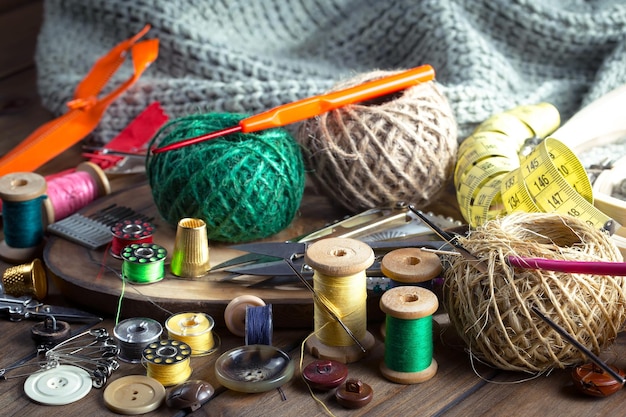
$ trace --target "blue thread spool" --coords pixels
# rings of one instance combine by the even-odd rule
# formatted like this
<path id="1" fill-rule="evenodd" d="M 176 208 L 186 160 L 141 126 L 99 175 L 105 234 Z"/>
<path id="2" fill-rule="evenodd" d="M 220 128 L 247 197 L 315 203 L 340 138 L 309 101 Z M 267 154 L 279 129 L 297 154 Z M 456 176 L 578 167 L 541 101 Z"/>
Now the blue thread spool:
<path id="1" fill-rule="evenodd" d="M 272 305 L 256 306 L 246 306 L 246 312 L 245 323 L 246 327 L 245 334 L 245 344 L 248 345 L 260 344 L 265 345 L 272 345 L 273 326 L 272 317 Z"/>
<path id="2" fill-rule="evenodd" d="M 37 257 L 43 243 L 44 229 L 42 202 L 45 197 L 47 186 L 44 177 L 35 173 L 20 172 L 7 174 L 0 179 L 0 198 L 3 202 L 2 207 L 4 234 L 5 239 L 0 244 L 0 257 L 8 262 L 18 263 L 29 261 Z"/>
<path id="3" fill-rule="evenodd" d="M 417 286 L 399 286 L 391 289 L 383 294 L 380 301 L 380 308 L 386 315 L 386 327 L 384 360 L 380 365 L 381 372 L 390 381 L 403 384 L 412 384 L 424 382 L 432 378 L 436 373 L 438 366 L 432 355 L 433 349 L 432 324 L 432 314 L 438 309 L 438 301 L 436 295 L 427 289 Z"/>

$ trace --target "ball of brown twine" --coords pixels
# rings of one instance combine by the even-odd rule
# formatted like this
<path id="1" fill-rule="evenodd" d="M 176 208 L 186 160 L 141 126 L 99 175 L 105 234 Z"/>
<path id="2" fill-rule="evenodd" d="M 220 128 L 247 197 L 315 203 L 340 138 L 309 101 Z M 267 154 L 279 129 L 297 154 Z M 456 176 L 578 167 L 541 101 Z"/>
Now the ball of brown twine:
<path id="1" fill-rule="evenodd" d="M 453 171 L 457 146 L 457 125 L 447 100 L 434 82 L 426 82 L 378 100 L 348 106 L 323 114 L 302 124 L 296 137 L 301 144 L 311 176 L 320 191 L 351 212 L 387 205 L 399 201 L 408 201 L 419 207 L 433 200 L 442 189 Z M 342 89 L 396 73 L 387 71 L 373 71 L 335 85 L 335 89 Z"/>
<path id="2" fill-rule="evenodd" d="M 596 354 L 613 342 L 626 319 L 625 278 L 617 276 L 578 274 L 516 268 L 507 265 L 506 260 L 509 255 L 580 261 L 623 261 L 620 252 L 607 235 L 576 218 L 552 213 L 514 213 L 500 219 L 489 221 L 458 241 L 470 251 L 485 260 L 488 266 L 486 273 L 481 273 L 462 257 L 449 256 L 450 265 L 446 270 L 443 298 L 451 321 L 475 358 L 500 369 L 533 373 L 541 373 L 556 368 L 564 368 L 589 361 L 587 357 L 532 312 L 531 308 L 535 306 L 577 339 L 583 345 Z"/>

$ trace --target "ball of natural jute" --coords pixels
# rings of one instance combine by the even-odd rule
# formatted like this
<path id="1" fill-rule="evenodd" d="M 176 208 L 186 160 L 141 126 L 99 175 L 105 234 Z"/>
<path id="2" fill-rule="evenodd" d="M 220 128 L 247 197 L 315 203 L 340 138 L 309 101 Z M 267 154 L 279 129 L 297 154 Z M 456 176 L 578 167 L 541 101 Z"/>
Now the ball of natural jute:
<path id="1" fill-rule="evenodd" d="M 284 129 L 270 129 L 255 133 L 235 133 L 175 150 L 150 155 L 145 165 L 154 201 L 161 216 L 170 224 L 175 227 L 181 218 L 198 218 L 205 221 L 209 240 L 225 242 L 242 242 L 268 237 L 287 227 L 295 216 L 300 205 L 304 190 L 305 174 L 301 151 L 295 139 Z M 209 113 L 182 117 L 167 124 L 155 135 L 150 145 L 157 144 L 163 146 L 188 138 L 238 125 L 243 116 L 229 113 Z"/>
<path id="2" fill-rule="evenodd" d="M 388 205 L 398 201 L 408 201 L 419 207 L 431 202 L 441 191 L 453 170 L 457 148 L 457 125 L 448 101 L 434 82 L 427 82 L 412 87 L 395 94 L 372 101 L 350 105 L 321 115 L 302 124 L 296 136 L 303 148 L 306 163 L 312 178 L 320 191 L 351 212 Z M 334 89 L 342 89 L 395 73 L 387 71 L 373 71 L 336 85 Z"/>
<path id="3" fill-rule="evenodd" d="M 471 355 L 497 368 L 507 370 L 540 373 L 556 368 L 564 368 L 588 361 L 587 357 L 532 312 L 533 305 L 576 338 L 583 345 L 596 354 L 613 343 L 626 318 L 625 277 L 577 274 L 508 267 L 505 259 L 510 255 L 579 261 L 622 261 L 621 255 L 606 233 L 599 231 L 579 219 L 554 213 L 514 213 L 500 219 L 489 221 L 458 241 L 472 253 L 485 260 L 488 272 L 480 273 L 466 258 L 449 256 L 450 267 L 446 268 L 443 300 L 451 321 L 467 345 Z"/>

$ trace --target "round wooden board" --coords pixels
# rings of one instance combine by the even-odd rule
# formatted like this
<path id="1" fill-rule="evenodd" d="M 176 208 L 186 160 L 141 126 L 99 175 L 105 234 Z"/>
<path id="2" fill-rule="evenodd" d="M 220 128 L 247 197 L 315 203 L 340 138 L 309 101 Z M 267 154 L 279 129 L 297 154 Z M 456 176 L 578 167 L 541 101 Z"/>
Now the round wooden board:
<path id="1" fill-rule="evenodd" d="M 246 283 L 258 281 L 257 277 L 243 277 L 237 281 L 220 281 L 229 274 L 222 272 L 210 273 L 198 279 L 180 279 L 169 272 L 169 261 L 174 245 L 176 229 L 161 218 L 153 201 L 149 185 L 144 183 L 99 199 L 80 212 L 87 217 L 114 204 L 131 208 L 137 212 L 153 218 L 152 223 L 156 226 L 153 242 L 167 249 L 166 276 L 163 280 L 152 284 L 140 285 L 126 284 L 121 304 L 121 317 L 149 317 L 163 321 L 174 313 L 190 311 L 200 311 L 211 315 L 219 326 L 224 324 L 223 312 L 227 304 L 238 295 L 254 294 L 273 306 L 274 327 L 311 327 L 313 317 L 312 294 L 304 288 L 278 289 L 247 289 Z M 122 261 L 110 255 L 107 247 L 92 250 L 63 238 L 51 235 L 48 239 L 43 255 L 45 263 L 56 285 L 64 296 L 77 305 L 89 310 L 112 315 L 117 314 L 122 288 L 122 282 L 118 275 L 121 269 Z M 328 200 L 307 190 L 299 213 L 288 228 L 265 240 L 270 241 L 284 241 L 319 228 L 331 220 L 341 218 L 344 214 L 339 209 L 332 207 Z M 227 248 L 228 244 L 210 243 L 210 265 L 215 265 L 244 253 Z"/>

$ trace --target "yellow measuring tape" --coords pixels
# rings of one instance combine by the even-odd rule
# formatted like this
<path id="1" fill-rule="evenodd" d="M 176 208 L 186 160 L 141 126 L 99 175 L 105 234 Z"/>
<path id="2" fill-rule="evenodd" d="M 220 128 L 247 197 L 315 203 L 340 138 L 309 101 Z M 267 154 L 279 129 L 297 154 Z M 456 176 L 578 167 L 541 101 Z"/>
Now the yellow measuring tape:
<path id="1" fill-rule="evenodd" d="M 592 185 L 584 168 L 576 156 L 565 144 L 549 136 L 561 124 L 558 110 L 548 102 L 535 105 L 520 106 L 506 112 L 493 116 L 480 125 L 459 147 L 454 178 L 458 202 L 463 216 L 473 228 L 486 221 L 515 211 L 538 212 L 557 212 L 577 217 L 599 229 L 605 229 L 612 235 L 618 226 L 616 222 L 593 205 Z M 527 143 L 536 143 L 542 141 L 533 148 L 527 147 Z"/>

